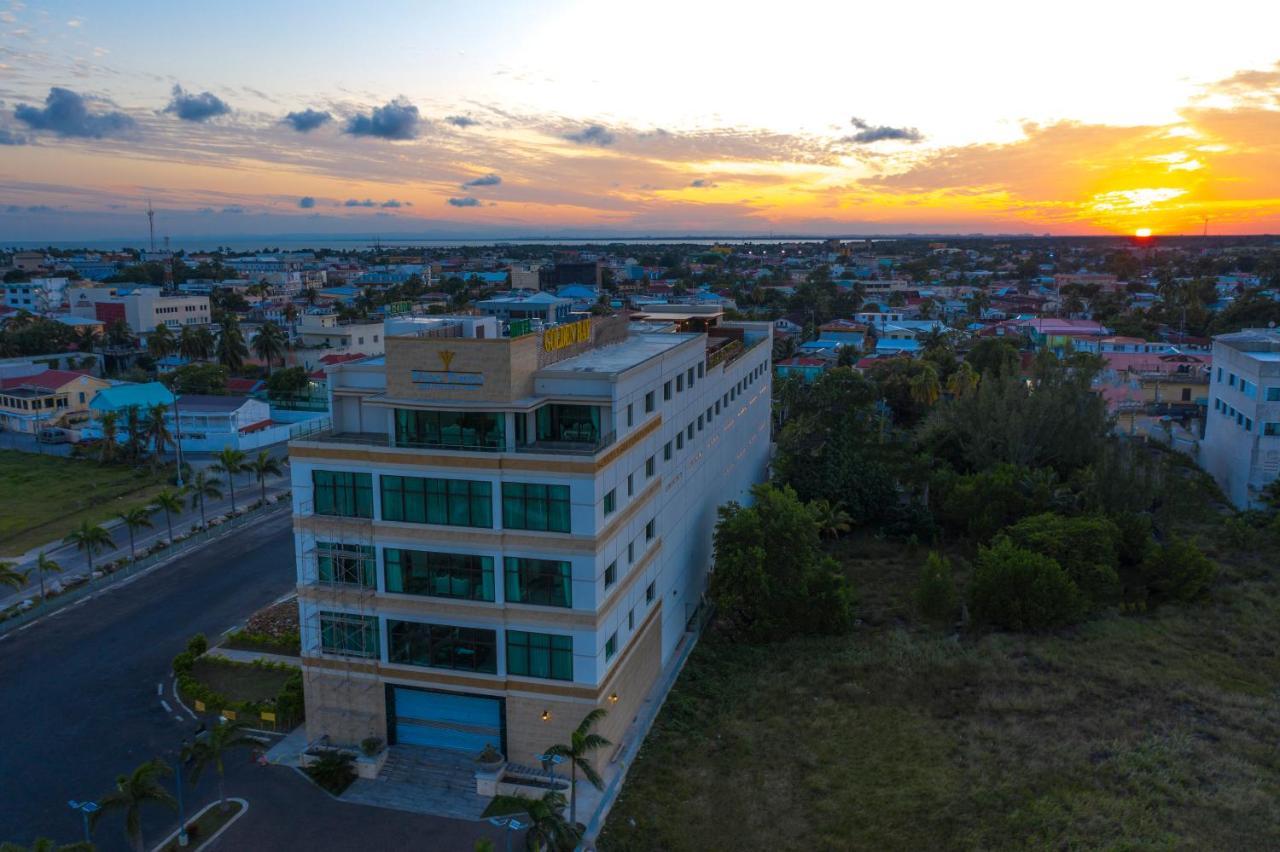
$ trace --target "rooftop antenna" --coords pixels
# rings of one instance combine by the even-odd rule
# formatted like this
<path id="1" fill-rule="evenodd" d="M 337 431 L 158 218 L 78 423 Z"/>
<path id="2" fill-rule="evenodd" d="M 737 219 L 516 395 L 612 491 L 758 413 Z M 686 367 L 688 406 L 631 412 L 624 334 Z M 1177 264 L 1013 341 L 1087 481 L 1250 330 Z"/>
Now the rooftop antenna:
<path id="1" fill-rule="evenodd" d="M 1209 217 L 1205 215 L 1204 219 L 1204 223 L 1202 236 L 1207 237 L 1208 230 L 1209 224 Z"/>
<path id="2" fill-rule="evenodd" d="M 155 252 L 154 223 L 155 212 L 149 198 L 146 213 L 149 223 L 150 247 L 151 252 Z"/>

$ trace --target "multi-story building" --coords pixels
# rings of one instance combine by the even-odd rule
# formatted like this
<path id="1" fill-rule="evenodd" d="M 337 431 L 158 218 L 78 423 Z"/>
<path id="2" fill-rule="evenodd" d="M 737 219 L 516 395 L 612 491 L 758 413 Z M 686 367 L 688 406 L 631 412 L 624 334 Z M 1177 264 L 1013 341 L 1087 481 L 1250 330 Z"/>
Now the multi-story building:
<path id="1" fill-rule="evenodd" d="M 3 285 L 4 304 L 8 307 L 33 313 L 43 313 L 56 310 L 62 307 L 64 302 L 64 294 L 68 285 L 68 279 L 64 277 L 54 278 L 35 278 L 25 282 L 8 283 Z"/>
<path id="2" fill-rule="evenodd" d="M 338 365 L 327 371 L 334 431 L 290 443 L 308 738 L 348 744 L 371 738 L 475 753 L 490 743 L 516 761 L 529 764 L 598 706 L 609 711 L 599 732 L 619 744 L 643 700 L 684 642 L 703 602 L 718 506 L 730 500 L 747 501 L 751 486 L 765 478 L 769 449 L 771 324 L 726 323 L 711 315 L 699 318 L 703 330 L 654 332 L 618 316 L 586 319 L 508 338 L 479 332 L 496 321 L 485 317 L 435 318 L 443 322 L 392 330 L 384 356 Z"/>
<path id="3" fill-rule="evenodd" d="M 146 286 L 123 288 L 108 286 L 78 287 L 68 291 L 73 313 L 108 323 L 123 319 L 134 333 L 139 335 L 149 333 L 162 324 L 175 331 L 189 325 L 208 325 L 211 321 L 209 296 L 189 293 L 166 293 L 159 288 Z"/>
<path id="4" fill-rule="evenodd" d="M 1233 504 L 1242 509 L 1258 505 L 1262 491 L 1280 475 L 1280 331 L 1273 329 L 1252 329 L 1214 337 L 1212 377 L 1208 395 L 1212 398 L 1206 417 L 1205 434 L 1201 447 L 1201 464 L 1216 480 Z"/>
<path id="5" fill-rule="evenodd" d="M 0 379 L 0 426 L 3 430 L 33 434 L 50 425 L 67 424 L 81 414 L 87 419 L 89 404 L 99 391 L 109 386 L 107 381 L 80 372 L 51 369 L 30 374 Z"/>

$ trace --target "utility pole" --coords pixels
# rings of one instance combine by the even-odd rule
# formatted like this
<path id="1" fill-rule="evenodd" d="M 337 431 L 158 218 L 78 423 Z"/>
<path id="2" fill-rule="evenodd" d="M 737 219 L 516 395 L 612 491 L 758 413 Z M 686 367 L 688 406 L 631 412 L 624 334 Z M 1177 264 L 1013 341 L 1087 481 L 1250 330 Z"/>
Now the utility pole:
<path id="1" fill-rule="evenodd" d="M 155 252 L 154 225 L 154 221 L 155 211 L 149 198 L 148 200 L 146 214 L 149 221 L 149 233 L 150 251 Z"/>

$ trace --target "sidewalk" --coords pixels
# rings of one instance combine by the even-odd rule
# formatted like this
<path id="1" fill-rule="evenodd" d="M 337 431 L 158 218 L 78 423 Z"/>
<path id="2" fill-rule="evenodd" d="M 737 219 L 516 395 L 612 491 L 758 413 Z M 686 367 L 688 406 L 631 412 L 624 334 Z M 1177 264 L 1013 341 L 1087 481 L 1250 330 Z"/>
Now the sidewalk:
<path id="1" fill-rule="evenodd" d="M 284 664 L 296 667 L 301 667 L 302 663 L 301 657 L 258 651 L 212 647 L 207 650 L 205 656 L 218 657 L 242 663 L 252 663 L 259 660 L 264 662 Z"/>

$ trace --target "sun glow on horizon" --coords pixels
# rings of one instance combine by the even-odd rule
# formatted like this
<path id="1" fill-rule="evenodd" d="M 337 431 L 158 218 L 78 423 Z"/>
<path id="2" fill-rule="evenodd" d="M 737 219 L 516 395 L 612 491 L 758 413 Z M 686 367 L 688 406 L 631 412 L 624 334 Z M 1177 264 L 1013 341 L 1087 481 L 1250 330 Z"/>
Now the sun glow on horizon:
<path id="1" fill-rule="evenodd" d="M 1141 227 L 1136 229 L 1135 236 L 1139 238 L 1149 238 L 1152 234 L 1152 229 L 1148 227 Z"/>

